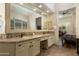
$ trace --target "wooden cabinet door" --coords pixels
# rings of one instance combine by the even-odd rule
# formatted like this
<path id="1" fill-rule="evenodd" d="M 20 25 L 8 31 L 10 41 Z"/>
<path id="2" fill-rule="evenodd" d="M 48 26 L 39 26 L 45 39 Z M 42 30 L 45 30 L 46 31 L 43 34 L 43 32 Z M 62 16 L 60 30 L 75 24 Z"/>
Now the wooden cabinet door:
<path id="1" fill-rule="evenodd" d="M 2 43 L 4 42 L 0 43 L 0 56 L 14 56 L 15 55 L 14 51 L 15 53 L 15 44 L 13 43 Z"/>
<path id="2" fill-rule="evenodd" d="M 31 40 L 30 42 L 29 40 L 28 47 L 29 45 L 28 50 L 28 55 L 31 56 L 32 56 L 32 52 L 33 48 L 32 45 L 33 41 Z"/>
<path id="3" fill-rule="evenodd" d="M 19 56 L 27 56 L 28 54 L 28 42 L 19 42 L 21 43 L 17 43 L 16 46 L 16 55 Z"/>
<path id="4" fill-rule="evenodd" d="M 38 39 L 34 39 L 30 41 L 29 44 L 29 56 L 34 56 L 38 54 L 39 52 L 40 54 L 40 40 Z"/>
<path id="5" fill-rule="evenodd" d="M 16 44 L 16 55 L 19 56 L 34 56 L 40 53 L 40 39 L 35 39 L 25 42 L 20 42 Z"/>
<path id="6" fill-rule="evenodd" d="M 35 39 L 33 44 L 32 55 L 38 55 L 40 52 L 40 39 L 38 38 L 39 39 Z"/>
<path id="7" fill-rule="evenodd" d="M 29 44 L 28 40 L 25 44 L 25 49 L 26 47 L 25 52 L 26 50 L 26 56 L 29 56 L 28 52 L 29 54 Z"/>
<path id="8" fill-rule="evenodd" d="M 53 36 L 49 36 L 48 43 L 48 47 L 49 47 L 54 44 L 54 41 Z"/>

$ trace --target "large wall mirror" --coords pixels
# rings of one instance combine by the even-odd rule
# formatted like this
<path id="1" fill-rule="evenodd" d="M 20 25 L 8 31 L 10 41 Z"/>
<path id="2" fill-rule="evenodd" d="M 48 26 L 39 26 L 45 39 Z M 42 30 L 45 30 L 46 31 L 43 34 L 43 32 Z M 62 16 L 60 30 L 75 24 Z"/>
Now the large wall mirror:
<path id="1" fill-rule="evenodd" d="M 25 30 L 23 29 L 28 30 L 45 30 L 48 28 L 43 28 L 47 26 L 45 24 L 47 20 L 47 15 L 49 15 L 39 9 L 35 6 L 33 6 L 30 4 L 27 3 L 22 5 L 20 4 L 11 4 L 10 11 L 11 18 L 10 16 L 11 20 L 11 28 L 12 30 L 17 29 L 21 29 Z"/>

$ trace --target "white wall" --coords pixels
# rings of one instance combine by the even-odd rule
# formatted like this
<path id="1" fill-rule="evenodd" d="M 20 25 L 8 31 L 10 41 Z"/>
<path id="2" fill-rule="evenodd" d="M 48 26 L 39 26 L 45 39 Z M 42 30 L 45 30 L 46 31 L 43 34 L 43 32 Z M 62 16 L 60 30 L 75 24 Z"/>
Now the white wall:
<path id="1" fill-rule="evenodd" d="M 77 5 L 76 8 L 76 37 L 79 38 L 79 5 Z"/>
<path id="2" fill-rule="evenodd" d="M 68 15 L 70 16 L 66 16 L 59 19 L 59 24 L 58 22 L 59 26 L 66 26 L 66 29 L 68 33 L 71 33 L 76 34 L 75 31 L 77 31 L 73 29 L 75 29 L 75 25 L 74 27 L 76 19 L 75 20 L 74 15 Z"/>
<path id="3" fill-rule="evenodd" d="M 44 3 L 51 11 L 55 12 L 55 3 Z"/>
<path id="4" fill-rule="evenodd" d="M 5 5 L 6 4 L 2 3 L 0 5 L 0 34 L 4 34 L 5 32 Z"/>

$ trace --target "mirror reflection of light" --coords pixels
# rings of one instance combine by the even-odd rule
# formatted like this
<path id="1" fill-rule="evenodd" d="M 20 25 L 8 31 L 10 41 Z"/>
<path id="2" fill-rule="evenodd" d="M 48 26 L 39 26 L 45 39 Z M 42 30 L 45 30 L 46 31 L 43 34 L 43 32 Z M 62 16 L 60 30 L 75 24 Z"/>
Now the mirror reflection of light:
<path id="1" fill-rule="evenodd" d="M 43 6 L 41 5 L 37 6 L 40 8 Z"/>
<path id="2" fill-rule="evenodd" d="M 49 10 L 45 11 L 48 12 L 49 12 Z"/>
<path id="3" fill-rule="evenodd" d="M 33 9 L 33 11 L 36 11 L 38 9 Z"/>

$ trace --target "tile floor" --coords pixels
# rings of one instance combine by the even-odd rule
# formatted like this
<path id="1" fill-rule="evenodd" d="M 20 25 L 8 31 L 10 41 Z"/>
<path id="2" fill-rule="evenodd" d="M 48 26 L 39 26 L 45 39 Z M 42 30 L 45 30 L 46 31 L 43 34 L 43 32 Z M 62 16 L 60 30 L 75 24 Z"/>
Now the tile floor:
<path id="1" fill-rule="evenodd" d="M 62 43 L 60 43 L 53 45 L 53 46 L 46 50 L 42 51 L 43 52 L 39 55 L 42 56 L 77 56 L 76 52 L 76 48 L 75 48 L 71 46 L 65 45 L 63 48 L 61 44 Z"/>

